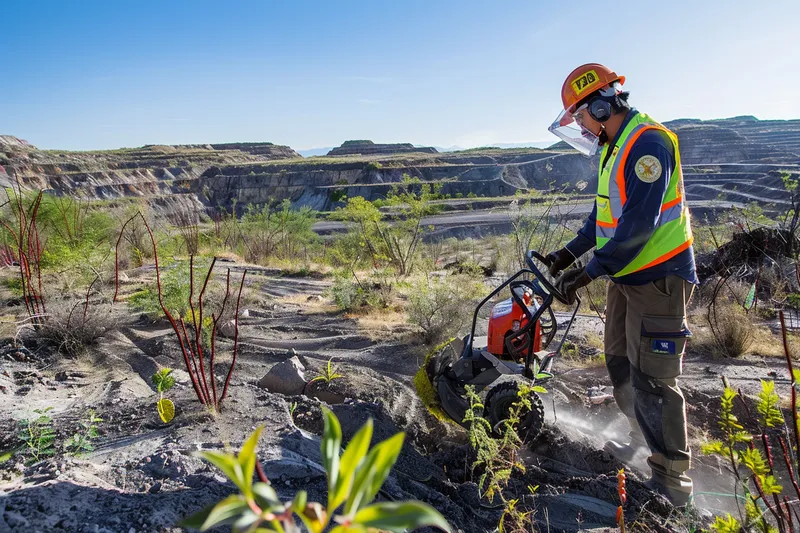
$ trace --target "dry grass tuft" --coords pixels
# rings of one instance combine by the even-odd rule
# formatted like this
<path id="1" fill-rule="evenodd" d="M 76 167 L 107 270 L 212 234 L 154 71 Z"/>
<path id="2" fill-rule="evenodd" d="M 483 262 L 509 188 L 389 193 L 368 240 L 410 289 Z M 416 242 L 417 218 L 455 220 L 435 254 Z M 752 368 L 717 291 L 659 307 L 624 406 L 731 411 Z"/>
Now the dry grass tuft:
<path id="1" fill-rule="evenodd" d="M 359 327 L 359 331 L 374 341 L 384 341 L 390 338 L 404 337 L 414 330 L 409 326 L 406 313 L 402 311 L 394 309 L 383 309 L 364 315 L 354 315 Z"/>
<path id="2" fill-rule="evenodd" d="M 116 328 L 118 321 L 118 316 L 114 313 L 110 302 L 90 300 L 87 305 L 84 299 L 51 300 L 47 308 L 47 316 L 39 332 L 42 337 L 56 345 L 59 352 L 74 357 L 85 353 L 89 347 L 94 345 L 108 332 Z"/>
<path id="3" fill-rule="evenodd" d="M 588 332 L 585 337 L 587 345 L 598 350 L 603 351 L 605 346 L 604 347 L 604 342 L 603 337 L 594 332 Z"/>

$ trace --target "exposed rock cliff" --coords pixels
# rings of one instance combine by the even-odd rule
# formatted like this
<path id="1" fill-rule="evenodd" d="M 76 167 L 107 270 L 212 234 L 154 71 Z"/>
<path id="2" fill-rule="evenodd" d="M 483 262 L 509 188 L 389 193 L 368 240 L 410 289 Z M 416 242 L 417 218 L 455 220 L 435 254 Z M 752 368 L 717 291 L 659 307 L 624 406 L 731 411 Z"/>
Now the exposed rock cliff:
<path id="1" fill-rule="evenodd" d="M 410 144 L 384 145 L 363 141 L 349 141 L 329 153 L 337 157 L 302 158 L 289 147 L 263 143 L 237 143 L 179 146 L 157 146 L 98 152 L 41 151 L 24 141 L 8 136 L 0 136 L 0 185 L 9 186 L 19 180 L 25 188 L 51 189 L 54 194 L 78 195 L 95 198 L 144 197 L 160 209 L 169 210 L 173 204 L 189 202 L 204 210 L 236 203 L 240 206 L 289 199 L 296 206 L 306 205 L 321 210 L 332 209 L 342 197 L 363 196 L 370 199 L 381 198 L 405 173 L 429 182 L 441 183 L 445 194 L 457 196 L 509 196 L 521 189 L 574 189 L 579 182 L 588 182 L 591 191 L 596 177 L 598 158 L 586 158 L 569 149 L 482 149 L 443 153 L 414 147 Z M 714 121 L 680 120 L 666 123 L 680 137 L 687 193 L 690 199 L 721 199 L 782 205 L 784 194 L 780 176 L 784 170 L 800 174 L 800 121 L 759 121 L 747 116 Z"/>

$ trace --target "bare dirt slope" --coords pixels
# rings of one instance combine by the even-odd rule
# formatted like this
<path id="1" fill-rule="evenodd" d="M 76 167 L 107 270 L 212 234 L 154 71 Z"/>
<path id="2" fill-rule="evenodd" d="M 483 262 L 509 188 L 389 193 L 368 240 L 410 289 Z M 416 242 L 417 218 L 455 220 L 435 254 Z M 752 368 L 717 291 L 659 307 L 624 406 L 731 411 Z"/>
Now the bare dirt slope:
<path id="1" fill-rule="evenodd" d="M 339 389 L 348 400 L 332 406 L 342 423 L 346 442 L 369 416 L 376 421 L 375 441 L 402 430 L 408 434 L 405 449 L 380 497 L 387 499 L 421 499 L 438 508 L 459 532 L 494 531 L 501 513 L 500 505 L 480 499 L 470 466 L 473 457 L 462 430 L 432 418 L 416 398 L 411 381 L 424 356 L 425 348 L 408 343 L 408 326 L 379 319 L 360 323 L 325 305 L 326 281 L 277 278 L 265 271 L 253 275 L 250 282 L 265 298 L 241 322 L 239 361 L 221 415 L 206 413 L 195 399 L 169 324 L 131 318 L 86 357 L 74 360 L 55 355 L 49 347 L 28 343 L 32 355 L 22 362 L 18 354 L 5 354 L 0 362 L 0 450 L 14 445 L 17 420 L 32 415 L 32 409 L 51 406 L 59 441 L 70 435 L 79 419 L 92 407 L 103 419 L 95 450 L 81 458 L 59 456 L 26 467 L 16 457 L 0 465 L 0 531 L 180 531 L 178 520 L 235 491 L 217 470 L 193 455 L 197 450 L 239 446 L 257 425 L 265 425 L 258 454 L 267 475 L 283 498 L 290 499 L 299 488 L 307 489 L 311 498 L 323 501 L 326 484 L 318 450 L 322 424 L 319 400 L 302 396 L 286 397 L 259 388 L 257 383 L 270 367 L 296 353 L 309 369 L 320 369 L 331 357 L 343 375 Z M 614 405 L 589 406 L 586 389 L 607 384 L 603 368 L 564 362 L 557 364 L 558 376 L 544 402 L 548 409 L 548 427 L 526 450 L 527 472 L 514 478 L 511 485 L 522 494 L 528 485 L 539 486 L 536 496 L 525 496 L 522 503 L 534 509 L 542 529 L 557 532 L 613 528 L 617 502 L 615 473 L 623 466 L 601 450 L 604 439 L 627 431 Z M 712 401 L 720 389 L 718 374 L 723 373 L 750 391 L 760 377 L 782 376 L 780 360 L 742 360 L 726 366 L 699 356 L 688 357 L 684 382 L 694 443 L 714 428 Z M 679 531 L 688 527 L 690 520 L 640 485 L 648 476 L 629 467 L 629 521 L 638 520 L 642 531 Z M 168 395 L 175 401 L 178 416 L 169 424 L 162 424 L 155 411 L 158 395 L 149 381 L 156 368 L 175 367 L 178 384 Z M 726 492 L 716 462 L 699 458 L 693 471 L 700 492 Z M 725 498 L 702 495 L 704 505 L 714 509 L 731 507 Z M 583 317 L 575 334 L 600 329 L 597 319 Z"/>

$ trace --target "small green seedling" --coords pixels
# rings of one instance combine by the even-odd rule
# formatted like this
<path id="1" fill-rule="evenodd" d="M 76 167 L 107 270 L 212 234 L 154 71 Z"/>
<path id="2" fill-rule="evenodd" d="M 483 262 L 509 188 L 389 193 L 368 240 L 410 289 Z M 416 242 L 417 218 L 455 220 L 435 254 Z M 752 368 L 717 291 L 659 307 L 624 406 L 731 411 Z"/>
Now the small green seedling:
<path id="1" fill-rule="evenodd" d="M 19 422 L 21 427 L 19 437 L 25 444 L 30 457 L 26 464 L 31 464 L 56 454 L 55 444 L 56 435 L 53 425 L 53 421 L 48 413 L 54 408 L 51 406 L 43 409 L 34 409 L 33 411 L 38 417 L 30 419 L 24 419 Z"/>
<path id="2" fill-rule="evenodd" d="M 173 387 L 175 383 L 175 378 L 170 374 L 174 371 L 169 368 L 162 368 L 152 376 L 152 380 L 160 396 L 157 405 L 158 414 L 164 423 L 168 423 L 175 417 L 175 410 L 174 403 L 169 399 L 163 398 L 163 393 L 167 391 Z"/>
<path id="3" fill-rule="evenodd" d="M 256 448 L 259 436 L 264 429 L 261 425 L 247 440 L 238 454 L 213 451 L 201 452 L 197 454 L 215 465 L 236 484 L 241 493 L 232 495 L 186 519 L 182 525 L 203 531 L 221 525 L 232 524 L 233 532 L 301 532 L 295 518 L 299 517 L 309 533 L 321 533 L 334 523 L 330 533 L 365 533 L 376 530 L 402 532 L 428 526 L 437 527 L 449 533 L 450 527 L 442 515 L 427 504 L 417 501 L 409 501 L 372 503 L 395 463 L 403 445 L 404 433 L 399 433 L 369 448 L 373 432 L 372 419 L 368 420 L 354 436 L 342 453 L 341 447 L 342 433 L 339 421 L 331 411 L 323 407 L 324 429 L 321 445 L 322 461 L 328 480 L 328 506 L 308 501 L 306 491 L 299 491 L 291 502 L 281 502 L 274 488 L 267 482 L 253 483 L 256 461 Z"/>
<path id="4" fill-rule="evenodd" d="M 90 409 L 85 419 L 79 422 L 79 427 L 72 437 L 64 443 L 64 448 L 66 453 L 76 456 L 93 451 L 94 447 L 91 441 L 99 436 L 96 425 L 104 420 L 97 416 L 95 411 Z"/>
<path id="5" fill-rule="evenodd" d="M 309 383 L 310 384 L 319 381 L 329 384 L 335 379 L 344 378 L 344 375 L 337 373 L 335 368 L 332 363 L 332 357 L 327 363 L 326 367 L 321 371 L 319 376 L 314 377 Z"/>

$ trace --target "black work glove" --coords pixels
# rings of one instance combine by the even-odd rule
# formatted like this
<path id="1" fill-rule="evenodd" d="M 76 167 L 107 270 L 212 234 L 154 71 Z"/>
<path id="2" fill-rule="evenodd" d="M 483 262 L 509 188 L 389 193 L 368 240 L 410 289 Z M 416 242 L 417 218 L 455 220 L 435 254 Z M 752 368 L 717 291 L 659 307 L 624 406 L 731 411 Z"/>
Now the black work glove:
<path id="1" fill-rule="evenodd" d="M 576 302 L 577 290 L 589 284 L 592 280 L 585 271 L 585 267 L 566 271 L 555 283 L 555 289 L 564 296 L 566 302 L 569 306 Z"/>
<path id="2" fill-rule="evenodd" d="M 565 248 L 549 253 L 545 258 L 545 263 L 549 268 L 549 272 L 552 277 L 556 277 L 563 270 L 573 264 L 575 257 Z"/>

